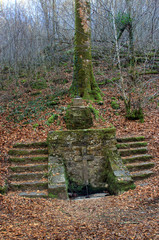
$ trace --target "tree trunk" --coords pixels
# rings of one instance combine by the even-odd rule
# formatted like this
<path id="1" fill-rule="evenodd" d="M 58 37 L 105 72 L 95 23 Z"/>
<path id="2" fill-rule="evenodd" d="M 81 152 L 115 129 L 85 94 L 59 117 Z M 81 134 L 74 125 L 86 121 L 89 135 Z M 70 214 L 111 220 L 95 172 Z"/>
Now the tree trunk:
<path id="1" fill-rule="evenodd" d="M 130 75 L 131 81 L 134 83 L 132 84 L 136 84 L 135 62 L 134 47 L 134 34 L 132 17 L 131 12 L 131 8 L 132 8 L 131 4 L 131 0 L 126 0 L 127 6 L 127 11 L 129 15 L 130 21 L 129 19 L 128 29 L 127 28 L 129 35 L 129 51 L 130 67 Z"/>
<path id="2" fill-rule="evenodd" d="M 75 0 L 75 39 L 74 44 L 75 42 L 74 57 L 74 76 L 71 88 L 71 93 L 74 95 L 78 95 L 84 99 L 95 100 L 102 101 L 101 92 L 96 82 L 94 77 L 92 65 L 91 46 L 91 40 L 90 19 L 90 4 L 89 0 Z"/>

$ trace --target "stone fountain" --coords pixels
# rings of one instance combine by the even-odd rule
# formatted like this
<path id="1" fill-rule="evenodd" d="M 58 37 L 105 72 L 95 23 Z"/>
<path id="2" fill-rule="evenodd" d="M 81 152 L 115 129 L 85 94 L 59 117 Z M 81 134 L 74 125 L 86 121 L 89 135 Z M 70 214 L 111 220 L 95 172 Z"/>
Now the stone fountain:
<path id="1" fill-rule="evenodd" d="M 55 131 L 49 132 L 47 142 L 48 140 L 49 158 L 48 163 L 49 167 L 48 171 L 49 185 L 48 184 L 49 195 L 61 199 L 68 199 L 68 191 L 74 193 L 87 195 L 93 193 L 97 193 L 107 191 L 111 194 L 119 194 L 135 187 L 134 183 L 127 169 L 124 165 L 118 152 L 116 146 L 116 130 L 114 127 L 101 129 L 89 129 L 93 124 L 90 108 L 84 106 L 81 98 L 76 98 L 73 100 L 73 104 L 66 112 L 66 117 L 65 115 L 66 125 L 68 130 L 62 131 Z"/>

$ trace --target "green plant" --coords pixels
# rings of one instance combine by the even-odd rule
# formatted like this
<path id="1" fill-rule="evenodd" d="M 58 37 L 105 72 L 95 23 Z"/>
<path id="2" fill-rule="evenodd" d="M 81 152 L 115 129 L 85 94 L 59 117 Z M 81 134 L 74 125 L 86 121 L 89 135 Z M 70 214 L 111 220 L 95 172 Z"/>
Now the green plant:
<path id="1" fill-rule="evenodd" d="M 27 82 L 27 80 L 26 79 L 22 79 L 21 82 L 22 84 L 23 82 L 23 84 Z"/>
<path id="2" fill-rule="evenodd" d="M 35 130 L 39 125 L 40 124 L 36 123 L 33 125 L 33 129 Z"/>
<path id="3" fill-rule="evenodd" d="M 59 104 L 59 99 L 54 98 L 56 99 L 52 100 L 48 100 L 46 103 L 47 106 L 49 107 L 54 106 Z"/>
<path id="4" fill-rule="evenodd" d="M 49 173 L 47 172 L 45 172 L 43 176 L 44 178 L 48 178 L 49 177 Z"/>
<path id="5" fill-rule="evenodd" d="M 51 123 L 55 123 L 53 122 L 58 119 L 58 115 L 57 114 L 53 114 L 47 121 L 49 124 Z"/>
<path id="6" fill-rule="evenodd" d="M 144 121 L 144 116 L 142 108 L 138 108 L 140 109 L 135 109 L 131 111 L 130 111 L 126 114 L 126 118 L 130 120 L 141 120 L 139 121 L 143 123 Z"/>
<path id="7" fill-rule="evenodd" d="M 117 104 L 117 99 L 114 97 L 112 97 L 113 102 L 112 100 L 111 103 L 111 107 L 114 109 L 119 109 L 120 107 L 118 103 Z"/>
<path id="8" fill-rule="evenodd" d="M 1 114 L 5 112 L 4 108 L 1 106 L 0 107 L 0 112 Z"/>
<path id="9" fill-rule="evenodd" d="M 0 186 L 0 193 L 3 194 L 7 193 L 8 189 L 7 179 L 6 181 L 5 179 L 5 183 L 4 186 Z"/>
<path id="10" fill-rule="evenodd" d="M 36 89 L 39 90 L 47 88 L 46 80 L 44 78 L 40 78 L 42 79 L 39 79 L 31 83 L 31 85 L 32 89 Z"/>
<path id="11" fill-rule="evenodd" d="M 104 73 L 99 70 L 99 71 L 96 72 L 96 75 L 99 75 L 104 76 Z"/>
<path id="12" fill-rule="evenodd" d="M 43 92 L 39 91 L 38 92 L 34 92 L 30 94 L 32 96 L 36 96 L 41 94 Z"/>
<path id="13" fill-rule="evenodd" d="M 123 32 L 126 28 L 132 21 L 132 19 L 130 15 L 130 13 L 127 13 L 119 12 L 117 15 L 115 20 L 118 31 L 119 31 Z"/>
<path id="14" fill-rule="evenodd" d="M 116 100 L 116 98 L 115 97 L 111 97 L 112 100 Z"/>
<path id="15" fill-rule="evenodd" d="M 67 69 L 66 71 L 65 69 L 65 72 L 70 73 L 73 71 L 71 69 Z"/>
<path id="16" fill-rule="evenodd" d="M 67 79 L 64 79 L 63 82 L 65 84 L 69 82 Z"/>

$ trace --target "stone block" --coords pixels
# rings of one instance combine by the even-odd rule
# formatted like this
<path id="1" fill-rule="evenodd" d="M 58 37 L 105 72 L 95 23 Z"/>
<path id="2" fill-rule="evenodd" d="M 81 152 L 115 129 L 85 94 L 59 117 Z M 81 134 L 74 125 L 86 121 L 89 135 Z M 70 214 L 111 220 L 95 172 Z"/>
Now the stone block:
<path id="1" fill-rule="evenodd" d="M 79 97 L 75 98 L 73 100 L 73 106 L 76 107 L 83 106 L 83 99 Z"/>
<path id="2" fill-rule="evenodd" d="M 65 118 L 66 125 L 67 129 L 86 129 L 91 127 L 92 125 L 93 127 L 93 121 L 90 108 L 82 106 L 83 107 L 72 107 L 67 110 Z"/>

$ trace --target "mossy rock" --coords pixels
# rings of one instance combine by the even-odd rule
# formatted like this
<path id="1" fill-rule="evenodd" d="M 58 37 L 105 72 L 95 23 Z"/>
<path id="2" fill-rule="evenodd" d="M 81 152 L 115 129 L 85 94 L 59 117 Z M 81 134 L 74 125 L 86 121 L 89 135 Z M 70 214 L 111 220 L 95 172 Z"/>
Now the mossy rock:
<path id="1" fill-rule="evenodd" d="M 93 122 L 91 113 L 91 109 L 90 108 L 82 107 L 71 107 L 66 111 L 65 120 L 67 129 L 86 129 L 91 127 L 92 125 L 93 127 Z"/>

